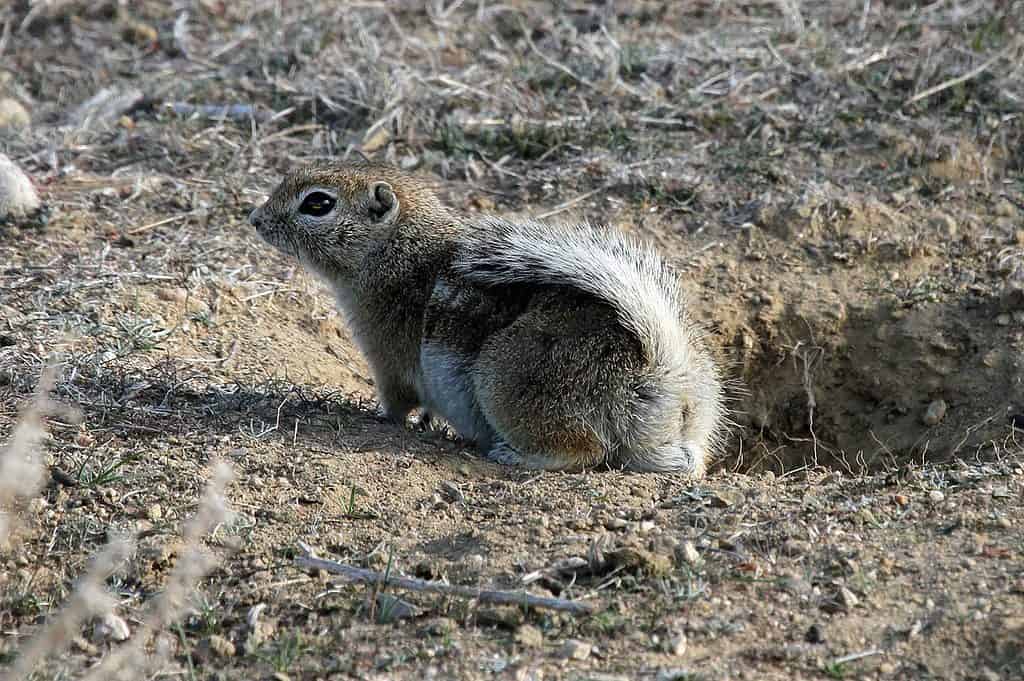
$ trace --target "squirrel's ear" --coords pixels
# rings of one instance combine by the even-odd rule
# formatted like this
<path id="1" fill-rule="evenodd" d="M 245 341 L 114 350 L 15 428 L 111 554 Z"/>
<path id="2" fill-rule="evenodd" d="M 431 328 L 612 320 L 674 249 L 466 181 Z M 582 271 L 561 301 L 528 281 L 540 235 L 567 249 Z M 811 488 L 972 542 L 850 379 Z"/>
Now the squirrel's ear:
<path id="1" fill-rule="evenodd" d="M 397 217 L 399 206 L 399 201 L 391 185 L 383 181 L 379 181 L 372 184 L 369 192 L 368 203 L 368 211 L 373 219 L 383 222 L 391 222 Z"/>

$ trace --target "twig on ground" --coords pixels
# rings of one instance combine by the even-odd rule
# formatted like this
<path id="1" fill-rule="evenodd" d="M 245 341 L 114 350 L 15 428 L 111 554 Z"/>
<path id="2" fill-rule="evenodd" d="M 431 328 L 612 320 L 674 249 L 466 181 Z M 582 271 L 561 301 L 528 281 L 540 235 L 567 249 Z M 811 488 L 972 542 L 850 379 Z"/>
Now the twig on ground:
<path id="1" fill-rule="evenodd" d="M 165 108 L 175 114 L 181 116 L 188 116 L 197 115 L 201 117 L 213 119 L 228 119 L 246 121 L 253 119 L 257 121 L 264 121 L 268 116 L 267 112 L 258 110 L 255 106 L 247 104 L 211 105 L 200 105 L 181 102 L 166 102 Z"/>
<path id="2" fill-rule="evenodd" d="M 154 228 L 175 222 L 188 217 L 190 214 L 186 213 L 172 216 L 159 220 L 128 230 L 127 234 L 134 235 L 147 231 Z"/>
<path id="3" fill-rule="evenodd" d="M 885 651 L 878 649 L 873 649 L 850 654 L 837 658 L 832 661 L 832 664 L 839 665 L 876 655 L 882 654 Z"/>
<path id="4" fill-rule="evenodd" d="M 552 209 L 536 216 L 537 220 L 542 220 L 565 211 L 600 192 L 605 191 L 607 188 L 602 186 L 571 199 L 556 206 Z"/>
<path id="5" fill-rule="evenodd" d="M 994 55 L 974 69 L 960 76 L 948 80 L 914 95 L 905 102 L 905 107 L 950 88 L 976 78 L 1000 60 L 1024 44 L 1024 40 L 1017 40 L 1012 43 Z"/>
<path id="6" fill-rule="evenodd" d="M 300 567 L 324 570 L 331 573 L 340 575 L 347 580 L 381 586 L 388 585 L 412 591 L 434 593 L 473 599 L 483 602 L 500 604 L 523 605 L 540 609 L 548 609 L 584 615 L 593 613 L 596 608 L 593 604 L 556 598 L 541 597 L 522 591 L 489 590 L 470 587 L 451 585 L 423 580 L 392 575 L 385 576 L 382 572 L 361 568 L 315 557 L 309 551 L 308 547 L 302 546 L 308 555 L 297 557 L 294 563 Z"/>

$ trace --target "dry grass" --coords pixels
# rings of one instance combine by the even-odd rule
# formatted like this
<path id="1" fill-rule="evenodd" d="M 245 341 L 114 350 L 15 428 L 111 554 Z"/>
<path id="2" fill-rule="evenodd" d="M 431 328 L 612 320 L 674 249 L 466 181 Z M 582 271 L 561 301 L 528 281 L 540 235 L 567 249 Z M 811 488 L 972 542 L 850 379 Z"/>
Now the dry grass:
<path id="1" fill-rule="evenodd" d="M 114 678 L 125 670 L 228 678 L 587 678 L 810 678 L 1014 678 L 1019 675 L 1021 424 L 1019 305 L 1010 284 L 1022 278 L 1024 7 L 1018 2 L 562 2 L 299 3 L 277 2 L 103 2 L 12 2 L 0 6 L 0 96 L 20 100 L 33 116 L 30 131 L 0 131 L 0 150 L 32 176 L 51 215 L 50 224 L 0 226 L 0 434 L 8 443 L 0 469 L 0 507 L 18 512 L 14 539 L 0 559 L 0 665 L 41 678 Z M 395 429 L 373 418 L 373 386 L 321 287 L 251 237 L 244 217 L 284 170 L 311 158 L 361 153 L 433 174 L 459 209 L 613 220 L 655 242 L 683 269 L 693 304 L 739 384 L 735 429 L 718 472 L 701 485 L 661 476 L 523 474 L 486 465 L 455 443 Z M 294 569 L 294 548 L 301 540 L 336 561 L 381 573 L 393 556 L 396 575 L 468 588 L 593 595 L 594 617 L 568 618 L 410 594 L 417 615 L 382 625 L 363 592 Z M 132 629 L 122 643 L 91 637 L 88 618 L 112 608 Z M 220 459 L 237 471 L 235 539 L 225 537 Z M 940 397 L 950 406 L 942 423 L 925 427 L 920 414 Z M 58 347 L 57 372 L 31 407 L 51 347 Z M 559 657 L 569 638 L 595 645 L 586 661 Z M 84 420 L 46 416 L 50 400 L 76 405 Z M 681 633 L 690 652 L 672 654 Z"/>
<path id="2" fill-rule="evenodd" d="M 203 538 L 230 519 L 225 490 L 232 476 L 231 467 L 222 462 L 214 464 L 211 480 L 195 514 L 185 525 L 176 563 L 161 596 L 155 602 L 150 615 L 135 632 L 130 642 L 120 647 L 92 670 L 86 679 L 138 679 L 141 670 L 160 671 L 161 661 L 145 649 L 151 638 L 165 632 L 185 612 L 199 582 L 217 562 L 202 547 Z M 44 659 L 57 657 L 79 635 L 83 625 L 114 611 L 117 602 L 104 583 L 135 551 L 132 537 L 113 540 L 99 552 L 86 572 L 79 580 L 67 602 L 14 656 L 14 664 L 2 678 L 11 681 L 27 680 Z M 45 415 L 78 415 L 50 398 L 58 372 L 51 366 L 44 371 L 33 398 L 23 412 L 9 441 L 0 451 L 0 550 L 7 549 L 17 530 L 14 520 L 18 504 L 34 498 L 42 488 L 48 472 L 42 458 L 41 445 L 47 434 L 43 421 Z"/>
<path id="3" fill-rule="evenodd" d="M 46 435 L 43 419 L 45 415 L 55 413 L 58 405 L 49 398 L 55 384 L 56 370 L 51 367 L 44 372 L 39 381 L 34 397 L 23 411 L 9 440 L 0 451 L 0 549 L 7 548 L 15 530 L 14 517 L 17 503 L 29 500 L 37 494 L 45 481 L 46 470 L 42 460 L 41 444 Z"/>

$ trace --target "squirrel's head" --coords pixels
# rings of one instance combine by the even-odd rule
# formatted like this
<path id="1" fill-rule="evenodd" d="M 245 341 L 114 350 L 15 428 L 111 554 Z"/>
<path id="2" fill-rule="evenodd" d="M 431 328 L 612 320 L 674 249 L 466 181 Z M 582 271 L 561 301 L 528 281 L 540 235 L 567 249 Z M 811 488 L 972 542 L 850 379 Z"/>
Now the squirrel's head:
<path id="1" fill-rule="evenodd" d="M 390 236 L 398 226 L 413 216 L 423 216 L 428 224 L 434 221 L 445 211 L 425 181 L 388 166 L 366 163 L 346 164 L 334 162 L 325 162 L 304 167 L 287 175 L 265 203 L 250 214 L 249 221 L 263 239 L 276 248 L 299 259 L 306 265 L 318 270 L 338 272 L 357 268 L 372 247 Z"/>

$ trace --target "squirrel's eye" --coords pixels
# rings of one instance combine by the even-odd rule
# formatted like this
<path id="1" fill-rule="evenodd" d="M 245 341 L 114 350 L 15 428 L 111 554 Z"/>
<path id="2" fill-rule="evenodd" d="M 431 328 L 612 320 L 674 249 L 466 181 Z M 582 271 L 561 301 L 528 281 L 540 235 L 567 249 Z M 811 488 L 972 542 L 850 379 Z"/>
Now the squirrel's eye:
<path id="1" fill-rule="evenodd" d="M 305 214 L 313 216 L 323 216 L 330 212 L 335 206 L 335 199 L 329 195 L 323 192 L 313 192 L 306 196 L 299 208 L 299 212 Z"/>

